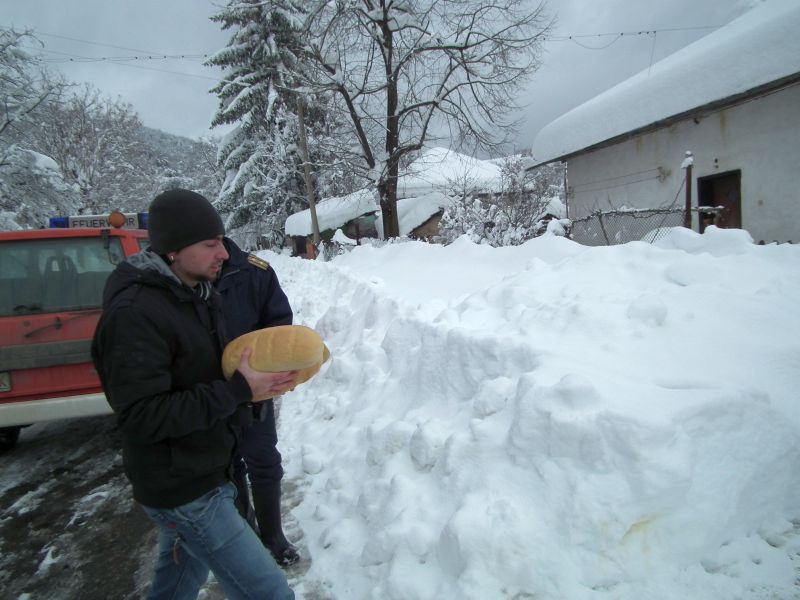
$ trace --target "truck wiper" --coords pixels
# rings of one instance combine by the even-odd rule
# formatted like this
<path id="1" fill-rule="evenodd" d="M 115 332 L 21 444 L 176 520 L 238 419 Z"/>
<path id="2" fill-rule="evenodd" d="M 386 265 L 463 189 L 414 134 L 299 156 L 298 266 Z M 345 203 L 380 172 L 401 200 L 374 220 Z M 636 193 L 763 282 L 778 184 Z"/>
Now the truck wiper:
<path id="1" fill-rule="evenodd" d="M 100 311 L 102 309 L 97 309 L 90 312 L 84 312 L 77 314 L 70 315 L 62 319 L 61 317 L 57 316 L 55 317 L 53 322 L 28 332 L 24 334 L 24 337 L 28 338 L 52 328 L 59 329 L 66 323 L 74 320 L 80 318 L 92 315 Z"/>
<path id="2" fill-rule="evenodd" d="M 39 304 L 30 304 L 28 305 L 22 304 L 14 307 L 13 310 L 14 313 L 31 312 L 37 312 L 42 310 L 42 306 Z"/>
<path id="3" fill-rule="evenodd" d="M 39 328 L 28 332 L 24 334 L 24 337 L 28 338 L 43 331 L 47 330 L 51 328 L 60 329 L 62 325 L 61 319 L 57 316 L 56 316 L 53 323 L 51 323 Z"/>

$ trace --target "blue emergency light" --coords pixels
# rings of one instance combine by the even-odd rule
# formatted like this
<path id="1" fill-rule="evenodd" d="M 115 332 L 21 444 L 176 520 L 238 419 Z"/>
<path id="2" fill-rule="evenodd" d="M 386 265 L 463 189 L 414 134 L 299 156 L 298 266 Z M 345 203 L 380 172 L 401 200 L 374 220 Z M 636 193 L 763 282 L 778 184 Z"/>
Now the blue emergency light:
<path id="1" fill-rule="evenodd" d="M 49 217 L 49 228 L 69 228 L 69 221 L 68 217 L 61 216 L 57 217 Z"/>

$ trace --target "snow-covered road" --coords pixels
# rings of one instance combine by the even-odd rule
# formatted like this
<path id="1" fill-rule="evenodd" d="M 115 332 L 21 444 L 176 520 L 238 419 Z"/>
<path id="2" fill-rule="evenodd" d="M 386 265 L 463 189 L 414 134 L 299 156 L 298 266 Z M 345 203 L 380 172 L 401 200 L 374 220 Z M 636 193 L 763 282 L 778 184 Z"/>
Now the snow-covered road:
<path id="1" fill-rule="evenodd" d="M 142 597 L 143 586 L 148 582 L 155 537 L 144 513 L 132 502 L 117 450 L 119 440 L 113 426 L 113 416 L 40 423 L 23 430 L 16 448 L 0 456 L 0 584 L 3 598 L 64 600 L 104 598 L 132 599 Z"/>
<path id="2" fill-rule="evenodd" d="M 0 595 L 3 600 L 138 600 L 146 595 L 154 563 L 156 539 L 154 527 L 132 499 L 129 485 L 122 471 L 119 436 L 114 427 L 114 417 L 109 416 L 42 423 L 23 429 L 18 445 L 13 450 L 0 455 Z M 289 480 L 285 480 L 284 506 L 287 511 L 300 502 L 299 489 Z M 305 559 L 287 572 L 293 587 L 303 580 L 310 564 Z M 201 592 L 200 600 L 221 600 L 223 596 L 212 577 Z M 305 581 L 306 600 L 329 600 L 322 587 Z M 298 522 L 287 513 L 285 519 L 289 536 L 301 537 Z"/>

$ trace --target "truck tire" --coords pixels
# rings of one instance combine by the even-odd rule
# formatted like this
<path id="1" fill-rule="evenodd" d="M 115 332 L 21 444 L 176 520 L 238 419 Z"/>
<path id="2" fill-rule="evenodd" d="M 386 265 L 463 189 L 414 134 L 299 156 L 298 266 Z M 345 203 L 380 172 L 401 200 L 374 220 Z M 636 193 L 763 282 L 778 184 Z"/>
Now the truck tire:
<path id="1" fill-rule="evenodd" d="M 0 452 L 8 451 L 14 447 L 19 437 L 21 428 L 19 425 L 14 427 L 10 427 L 0 428 Z"/>

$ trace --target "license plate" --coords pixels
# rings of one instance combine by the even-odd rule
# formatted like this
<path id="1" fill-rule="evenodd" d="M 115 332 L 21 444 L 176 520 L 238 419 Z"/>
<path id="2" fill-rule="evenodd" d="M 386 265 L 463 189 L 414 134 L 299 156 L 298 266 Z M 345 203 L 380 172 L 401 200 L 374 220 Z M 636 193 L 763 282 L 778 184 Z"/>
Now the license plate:
<path id="1" fill-rule="evenodd" d="M 11 391 L 11 380 L 9 372 L 0 372 L 0 392 L 6 392 Z"/>

